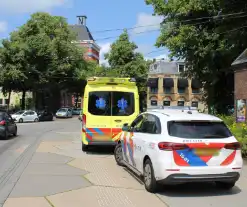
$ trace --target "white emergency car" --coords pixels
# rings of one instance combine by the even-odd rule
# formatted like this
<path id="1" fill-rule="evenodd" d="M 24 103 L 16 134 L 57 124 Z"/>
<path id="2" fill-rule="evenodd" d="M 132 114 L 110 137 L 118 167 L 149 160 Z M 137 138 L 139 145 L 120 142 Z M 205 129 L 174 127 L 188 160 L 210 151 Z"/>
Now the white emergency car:
<path id="1" fill-rule="evenodd" d="M 221 119 L 211 115 L 199 113 L 193 110 L 153 109 L 139 115 L 129 127 L 126 123 L 123 127 L 119 143 L 115 149 L 115 159 L 118 165 L 128 167 L 143 178 L 146 190 L 150 192 L 156 192 L 158 184 L 178 184 L 190 182 L 215 182 L 217 186 L 226 189 L 230 189 L 234 186 L 236 181 L 239 179 L 243 163 L 240 144 L 235 138 Z"/>

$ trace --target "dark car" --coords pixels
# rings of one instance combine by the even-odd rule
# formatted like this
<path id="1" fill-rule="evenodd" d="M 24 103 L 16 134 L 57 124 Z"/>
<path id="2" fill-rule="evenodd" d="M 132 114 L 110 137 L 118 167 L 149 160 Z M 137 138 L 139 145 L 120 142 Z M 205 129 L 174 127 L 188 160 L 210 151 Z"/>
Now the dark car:
<path id="1" fill-rule="evenodd" d="M 75 108 L 72 110 L 72 114 L 75 115 L 80 115 L 81 109 L 82 108 Z"/>
<path id="2" fill-rule="evenodd" d="M 41 111 L 39 112 L 38 113 L 39 121 L 53 121 L 53 113 L 52 113 L 48 111 Z"/>
<path id="3" fill-rule="evenodd" d="M 7 139 L 9 136 L 10 135 L 16 136 L 17 134 L 17 126 L 14 119 L 12 119 L 12 117 L 6 112 L 0 111 L 0 137 L 4 139 Z"/>

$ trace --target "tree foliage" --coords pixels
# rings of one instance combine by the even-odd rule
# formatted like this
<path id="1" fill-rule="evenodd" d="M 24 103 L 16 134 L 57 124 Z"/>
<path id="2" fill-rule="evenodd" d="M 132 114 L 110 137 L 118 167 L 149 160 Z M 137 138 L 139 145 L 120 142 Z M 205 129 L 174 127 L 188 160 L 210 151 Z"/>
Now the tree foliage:
<path id="1" fill-rule="evenodd" d="M 11 33 L 9 39 L 3 41 L 3 48 L 1 48 L 0 55 L 2 67 L 1 74 L 2 79 L 1 80 L 3 87 L 7 90 L 15 90 L 24 92 L 29 91 L 42 91 L 54 87 L 58 89 L 69 88 L 73 81 L 78 82 L 78 79 L 82 73 L 81 70 L 89 70 L 86 62 L 83 58 L 83 50 L 71 42 L 75 39 L 75 35 L 70 30 L 67 22 L 64 17 L 57 16 L 53 16 L 47 13 L 41 13 L 39 12 L 32 15 L 30 19 L 23 25 L 15 31 Z"/>
<path id="2" fill-rule="evenodd" d="M 126 30 L 119 36 L 119 37 L 111 46 L 110 52 L 106 54 L 105 53 L 105 58 L 108 60 L 110 68 L 107 69 L 107 71 L 118 75 L 118 77 L 133 77 L 137 79 L 137 83 L 139 88 L 139 91 L 146 91 L 146 84 L 148 69 L 150 62 L 145 60 L 142 54 L 135 51 L 138 48 L 137 45 L 129 40 L 129 36 Z"/>
<path id="3" fill-rule="evenodd" d="M 153 6 L 155 15 L 164 16 L 164 20 L 161 26 L 161 33 L 156 43 L 157 47 L 166 46 L 171 52 L 170 56 L 173 57 L 185 59 L 188 69 L 186 75 L 190 77 L 194 76 L 203 82 L 206 92 L 206 99 L 209 105 L 214 105 L 219 113 L 224 113 L 228 105 L 233 104 L 233 73 L 231 64 L 235 59 L 247 46 L 247 41 L 246 37 L 247 33 L 247 17 L 242 12 L 246 12 L 247 2 L 243 0 L 210 0 L 206 1 L 200 0 L 173 0 L 169 1 L 157 0 L 146 0 L 146 3 Z"/>

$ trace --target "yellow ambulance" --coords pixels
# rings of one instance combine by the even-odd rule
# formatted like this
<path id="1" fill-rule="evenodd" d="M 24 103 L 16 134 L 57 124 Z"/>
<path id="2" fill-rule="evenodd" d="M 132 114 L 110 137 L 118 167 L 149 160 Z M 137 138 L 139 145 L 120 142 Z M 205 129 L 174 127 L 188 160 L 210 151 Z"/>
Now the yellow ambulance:
<path id="1" fill-rule="evenodd" d="M 82 126 L 82 150 L 87 151 L 89 145 L 116 145 L 122 128 L 123 124 L 127 123 L 129 124 L 136 118 L 139 113 L 139 98 L 138 89 L 134 78 L 120 78 L 98 77 L 92 77 L 87 80 L 87 84 L 84 91 L 83 105 Z"/>

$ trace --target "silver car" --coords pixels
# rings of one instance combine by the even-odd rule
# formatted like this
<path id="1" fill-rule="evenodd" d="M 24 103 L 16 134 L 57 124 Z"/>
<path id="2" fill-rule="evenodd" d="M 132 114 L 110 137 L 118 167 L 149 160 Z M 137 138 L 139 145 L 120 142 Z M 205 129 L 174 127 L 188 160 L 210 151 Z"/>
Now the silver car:
<path id="1" fill-rule="evenodd" d="M 72 116 L 72 109 L 70 108 L 60 108 L 56 113 L 56 118 L 72 118 L 73 114 Z"/>

